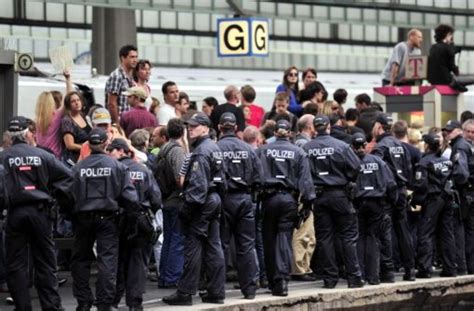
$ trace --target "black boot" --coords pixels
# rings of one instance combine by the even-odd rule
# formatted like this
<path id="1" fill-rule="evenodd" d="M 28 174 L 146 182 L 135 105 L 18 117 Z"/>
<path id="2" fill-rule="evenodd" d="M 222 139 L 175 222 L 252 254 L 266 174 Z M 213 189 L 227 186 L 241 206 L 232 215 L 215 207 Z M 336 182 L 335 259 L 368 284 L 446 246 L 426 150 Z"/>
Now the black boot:
<path id="1" fill-rule="evenodd" d="M 354 281 L 348 282 L 348 288 L 359 288 L 363 287 L 365 283 L 364 282 L 364 281 L 359 278 L 360 279 L 358 279 Z"/>
<path id="2" fill-rule="evenodd" d="M 97 306 L 97 311 L 112 311 L 112 309 L 111 305 L 106 304 L 102 304 Z"/>
<path id="3" fill-rule="evenodd" d="M 76 307 L 76 311 L 90 311 L 91 307 L 91 304 L 89 303 L 78 303 L 78 306 Z"/>
<path id="4" fill-rule="evenodd" d="M 143 311 L 143 306 L 131 306 L 130 308 L 129 306 L 129 311 Z"/>
<path id="5" fill-rule="evenodd" d="M 414 281 L 416 280 L 415 273 L 415 269 L 405 268 L 405 273 L 403 277 L 403 280 L 406 281 Z"/>
<path id="6" fill-rule="evenodd" d="M 189 294 L 184 294 L 177 291 L 177 292 L 169 296 L 163 297 L 163 302 L 170 305 L 192 305 L 192 296 Z"/>
<path id="7" fill-rule="evenodd" d="M 288 282 L 285 280 L 278 280 L 272 290 L 272 295 L 275 296 L 282 296 L 284 297 L 288 295 Z"/>
<path id="8" fill-rule="evenodd" d="M 202 302 L 205 303 L 223 304 L 224 304 L 224 298 L 222 297 L 211 295 L 207 293 L 201 295 Z"/>

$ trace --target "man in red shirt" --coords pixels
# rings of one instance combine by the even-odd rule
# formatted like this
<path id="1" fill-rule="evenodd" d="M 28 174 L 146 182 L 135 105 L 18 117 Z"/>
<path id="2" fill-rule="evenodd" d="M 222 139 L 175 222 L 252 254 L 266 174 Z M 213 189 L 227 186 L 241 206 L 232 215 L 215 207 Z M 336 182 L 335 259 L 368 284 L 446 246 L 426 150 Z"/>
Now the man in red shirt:
<path id="1" fill-rule="evenodd" d="M 128 96 L 128 103 L 132 108 L 130 111 L 123 113 L 120 119 L 120 125 L 125 132 L 127 137 L 136 129 L 140 129 L 148 127 L 157 127 L 157 122 L 156 117 L 146 109 L 145 102 L 148 95 L 146 91 L 141 87 L 138 86 L 127 89 L 127 91 L 121 94 Z"/>
<path id="2" fill-rule="evenodd" d="M 257 127 L 260 127 L 263 117 L 265 113 L 264 109 L 260 106 L 256 105 L 253 103 L 256 97 L 256 93 L 253 87 L 249 85 L 246 85 L 241 88 L 242 107 L 241 107 L 244 112 L 245 117 L 246 125 L 252 125 Z"/>

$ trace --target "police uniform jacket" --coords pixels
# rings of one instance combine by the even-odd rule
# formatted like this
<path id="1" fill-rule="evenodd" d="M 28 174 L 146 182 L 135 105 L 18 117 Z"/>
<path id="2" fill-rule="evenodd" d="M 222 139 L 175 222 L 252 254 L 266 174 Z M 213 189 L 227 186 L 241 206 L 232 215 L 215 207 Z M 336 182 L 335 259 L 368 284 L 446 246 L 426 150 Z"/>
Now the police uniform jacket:
<path id="1" fill-rule="evenodd" d="M 217 192 L 221 194 L 225 193 L 226 189 L 225 172 L 224 164 L 222 158 L 222 153 L 218 146 L 208 136 L 204 136 L 197 139 L 193 144 L 195 148 L 189 161 L 189 165 L 185 175 L 182 194 L 185 202 L 189 205 L 194 205 L 201 206 L 205 204 L 209 192 Z"/>
<path id="2" fill-rule="evenodd" d="M 341 186 L 346 186 L 348 182 L 355 181 L 360 167 L 360 160 L 349 145 L 324 133 L 318 133 L 317 137 L 307 143 L 304 147 L 305 152 L 308 154 L 311 171 L 312 179 L 315 186 L 327 186 L 332 187 Z"/>
<path id="3" fill-rule="evenodd" d="M 51 154 L 39 148 L 29 145 L 24 141 L 16 140 L 10 148 L 4 151 L 3 158 L 3 165 L 5 169 L 5 178 L 6 192 L 8 193 L 9 205 L 12 208 L 18 206 L 31 204 L 46 203 L 59 193 L 64 194 L 68 193 L 71 182 L 71 171 L 67 168 Z"/>
<path id="4" fill-rule="evenodd" d="M 397 200 L 397 192 L 395 191 L 397 186 L 393 175 L 385 162 L 378 157 L 367 153 L 361 160 L 360 169 L 356 182 L 356 192 L 355 197 L 359 199 L 368 198 L 381 198 L 388 196 L 390 200 L 395 201 Z"/>
<path id="5" fill-rule="evenodd" d="M 256 150 L 262 164 L 264 174 L 263 177 L 263 188 L 283 189 L 291 191 L 299 191 L 302 197 L 302 202 L 309 202 L 315 199 L 314 187 L 312 183 L 309 165 L 307 156 L 301 148 L 290 143 L 288 139 L 284 138 L 277 138 L 275 142 L 263 146 Z"/>
<path id="6" fill-rule="evenodd" d="M 371 153 L 379 157 L 386 162 L 388 166 L 391 170 L 399 187 L 403 187 L 407 185 L 410 180 L 412 173 L 412 168 L 410 155 L 405 146 L 397 139 L 390 134 L 386 133 L 376 138 L 377 143 Z"/>
<path id="7" fill-rule="evenodd" d="M 114 159 L 104 153 L 92 153 L 89 157 L 79 162 L 73 169 L 74 178 L 72 192 L 75 200 L 74 212 L 115 212 L 119 210 L 119 206 L 136 210 L 138 208 L 138 198 L 137 193 L 131 181 L 129 170 L 126 166 Z"/>
<path id="8" fill-rule="evenodd" d="M 466 139 L 459 135 L 451 141 L 452 152 L 450 160 L 453 164 L 453 172 L 452 176 L 454 184 L 457 189 L 461 189 L 468 185 L 473 183 L 474 173 L 474 152 L 473 147 Z"/>
<path id="9" fill-rule="evenodd" d="M 5 172 L 4 168 L 2 164 L 0 164 L 0 213 L 5 209 L 6 203 L 6 193 L 4 177 L 5 177 Z"/>
<path id="10" fill-rule="evenodd" d="M 252 147 L 248 144 L 237 138 L 235 134 L 228 134 L 221 137 L 221 138 L 217 144 L 222 153 L 222 156 L 226 170 L 228 191 L 240 191 L 238 190 L 250 191 L 253 186 L 258 186 L 261 182 L 261 177 L 263 174 L 260 161 Z"/>
<path id="11" fill-rule="evenodd" d="M 447 194 L 446 191 L 446 186 L 451 177 L 452 169 L 453 166 L 450 160 L 436 153 L 425 153 L 422 157 L 415 170 L 415 179 L 413 184 L 415 192 L 414 193 L 414 199 L 417 203 L 423 203 L 427 196 L 436 195 Z"/>
<path id="12" fill-rule="evenodd" d="M 151 171 L 147 167 L 142 164 L 138 163 L 132 159 L 128 157 L 124 157 L 118 160 L 125 165 L 129 169 L 129 173 L 130 179 L 137 192 L 139 202 L 141 207 L 145 208 L 150 209 L 155 213 L 161 208 L 162 201 L 161 196 L 161 192 L 159 188 L 158 184 Z"/>

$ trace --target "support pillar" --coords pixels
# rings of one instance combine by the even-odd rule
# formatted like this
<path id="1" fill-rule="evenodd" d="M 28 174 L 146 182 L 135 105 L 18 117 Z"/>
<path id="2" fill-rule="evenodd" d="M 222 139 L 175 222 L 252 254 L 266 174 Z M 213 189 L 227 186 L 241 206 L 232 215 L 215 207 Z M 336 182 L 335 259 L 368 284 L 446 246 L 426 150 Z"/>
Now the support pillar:
<path id="1" fill-rule="evenodd" d="M 7 130 L 8 126 L 8 121 L 14 116 L 18 114 L 18 105 L 17 101 L 18 91 L 18 73 L 14 72 L 15 51 L 9 51 L 0 49 L 0 130 L 0 134 Z"/>
<path id="2" fill-rule="evenodd" d="M 92 40 L 92 68 L 96 68 L 98 74 L 109 75 L 120 63 L 118 52 L 122 46 L 129 44 L 137 45 L 137 35 L 135 14 L 135 10 L 131 9 L 121 9 L 113 8 L 93 7 Z"/>

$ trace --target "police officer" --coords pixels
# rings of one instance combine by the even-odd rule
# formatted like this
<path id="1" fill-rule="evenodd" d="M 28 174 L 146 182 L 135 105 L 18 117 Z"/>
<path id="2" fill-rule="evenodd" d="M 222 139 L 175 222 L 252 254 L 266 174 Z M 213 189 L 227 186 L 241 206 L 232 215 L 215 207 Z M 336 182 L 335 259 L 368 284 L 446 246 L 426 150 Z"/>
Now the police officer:
<path id="1" fill-rule="evenodd" d="M 198 112 L 187 121 L 189 136 L 193 141 L 194 150 L 189 161 L 185 176 L 182 193 L 184 204 L 180 214 L 185 237 L 184 242 L 184 253 L 185 260 L 183 272 L 178 282 L 176 293 L 163 298 L 163 302 L 172 305 L 192 305 L 192 297 L 197 291 L 201 262 L 204 264 L 208 278 L 207 292 L 201 296 L 203 302 L 223 304 L 225 296 L 225 269 L 224 256 L 220 238 L 219 225 L 221 202 L 220 195 L 225 194 L 225 172 L 220 149 L 209 137 L 209 129 L 212 125 L 210 119 L 204 113 Z"/>
<path id="2" fill-rule="evenodd" d="M 456 276 L 455 251 L 455 244 L 453 228 L 452 185 L 451 177 L 452 169 L 452 162 L 441 155 L 441 138 L 439 134 L 431 133 L 423 136 L 426 151 L 419 162 L 415 170 L 415 179 L 413 185 L 414 189 L 413 198 L 410 204 L 417 205 L 421 205 L 421 217 L 419 226 L 417 255 L 418 269 L 416 276 L 420 278 L 430 278 L 432 273 L 433 242 L 435 241 L 435 232 L 440 238 L 441 242 L 441 246 L 438 251 L 442 260 L 443 271 L 441 273 L 442 276 Z"/>
<path id="3" fill-rule="evenodd" d="M 132 159 L 133 155 L 126 141 L 120 138 L 115 138 L 107 147 L 107 152 L 113 157 L 126 166 L 129 170 L 130 179 L 137 191 L 139 201 L 141 208 L 139 212 L 139 217 L 137 221 L 125 219 L 120 237 L 119 258 L 119 266 L 117 280 L 117 291 L 115 297 L 114 306 L 118 305 L 125 289 L 126 297 L 126 304 L 130 310 L 143 310 L 142 302 L 147 278 L 147 267 L 152 248 L 153 241 L 157 236 L 153 223 L 155 213 L 161 206 L 161 193 L 157 183 L 153 175 L 149 169 L 142 164 L 138 163 Z"/>
<path id="4" fill-rule="evenodd" d="M 135 216 L 140 208 L 137 193 L 131 181 L 129 170 L 121 163 L 109 156 L 105 152 L 108 141 L 107 133 L 101 128 L 93 128 L 89 134 L 89 143 L 91 150 L 91 155 L 74 166 L 73 173 L 74 179 L 71 191 L 74 197 L 74 217 L 75 239 L 72 262 L 73 293 L 78 302 L 77 311 L 90 310 L 94 298 L 89 285 L 90 269 L 92 259 L 91 255 L 93 246 L 97 241 L 97 263 L 98 271 L 96 291 L 96 302 L 98 310 L 110 310 L 115 296 L 115 288 L 118 265 L 119 233 L 119 207 L 125 207 L 129 217 Z"/>
<path id="5" fill-rule="evenodd" d="M 447 138 L 450 142 L 452 150 L 450 159 L 453 164 L 453 172 L 452 177 L 454 184 L 454 188 L 459 192 L 461 210 L 455 212 L 454 220 L 456 245 L 457 245 L 457 270 L 458 274 L 465 274 L 467 268 L 467 273 L 474 274 L 474 179 L 474 156 L 473 147 L 462 135 L 461 123 L 456 120 L 449 120 L 443 129 L 447 134 Z M 465 249 L 461 248 L 465 245 Z"/>
<path id="6" fill-rule="evenodd" d="M 316 198 L 314 206 L 316 225 L 315 231 L 321 245 L 322 267 L 323 280 L 325 288 L 334 288 L 338 281 L 338 270 L 335 258 L 334 243 L 334 233 L 337 232 L 341 242 L 348 283 L 349 288 L 362 287 L 363 283 L 357 256 L 356 244 L 358 237 L 358 233 L 356 213 L 349 198 L 350 186 L 357 176 L 360 166 L 360 160 L 348 144 L 329 136 L 330 131 L 329 118 L 324 115 L 317 115 L 313 121 L 317 136 L 305 145 L 304 149 L 308 155 L 313 183 L 316 188 Z"/>
<path id="7" fill-rule="evenodd" d="M 361 160 L 360 170 L 356 182 L 356 186 L 354 204 L 358 212 L 359 228 L 359 239 L 357 243 L 358 255 L 360 265 L 363 278 L 371 285 L 375 285 L 380 283 L 379 275 L 380 269 L 380 238 L 383 228 L 384 206 L 387 206 L 386 197 L 391 201 L 397 201 L 396 183 L 394 178 L 386 163 L 378 157 L 367 153 L 365 148 L 367 144 L 365 135 L 360 133 L 354 133 L 352 140 L 352 148 Z"/>
<path id="8" fill-rule="evenodd" d="M 267 145 L 260 147 L 257 152 L 263 167 L 263 198 L 262 196 L 264 255 L 266 271 L 270 288 L 273 296 L 288 296 L 288 282 L 291 270 L 292 250 L 292 233 L 297 219 L 299 194 L 306 209 L 311 209 L 311 204 L 315 197 L 314 189 L 311 183 L 311 177 L 307 157 L 301 148 L 290 143 L 289 138 L 291 126 L 287 120 L 281 120 L 277 121 L 275 133 L 276 141 Z"/>
<path id="9" fill-rule="evenodd" d="M 222 152 L 226 172 L 228 191 L 222 201 L 223 211 L 221 222 L 221 237 L 225 256 L 228 256 L 231 238 L 235 236 L 235 244 L 237 257 L 236 260 L 240 287 L 243 294 L 246 299 L 254 299 L 256 290 L 256 282 L 255 277 L 257 268 L 254 251 L 255 245 L 255 217 L 251 194 L 252 190 L 256 189 L 260 183 L 262 173 L 260 161 L 251 146 L 238 138 L 235 133 L 237 129 L 237 122 L 234 114 L 229 111 L 221 115 L 218 127 L 222 135 L 217 144 Z"/>
<path id="10" fill-rule="evenodd" d="M 415 256 L 414 247 L 408 226 L 407 219 L 407 184 L 412 173 L 411 160 L 409 154 L 401 142 L 390 133 L 393 122 L 392 117 L 384 113 L 380 113 L 376 118 L 373 128 L 372 133 L 377 142 L 371 153 L 381 158 L 381 159 L 387 163 L 393 174 L 397 183 L 398 198 L 396 202 L 392 203 L 391 220 L 393 224 L 397 238 L 401 257 L 405 272 L 403 279 L 407 281 L 415 281 Z M 393 282 L 393 275 L 391 253 L 391 226 L 387 224 L 384 236 L 384 245 L 382 246 L 381 271 L 383 281 L 389 282 Z"/>
<path id="11" fill-rule="evenodd" d="M 52 237 L 52 220 L 50 216 L 49 202 L 54 194 L 59 200 L 59 195 L 68 193 L 68 188 L 71 182 L 71 172 L 51 154 L 27 143 L 28 137 L 33 134 L 28 130 L 28 122 L 26 118 L 20 116 L 10 119 L 8 130 L 13 140 L 13 146 L 3 153 L 3 165 L 5 169 L 5 183 L 8 196 L 8 217 L 5 230 L 7 255 L 6 259 L 7 277 L 8 286 L 17 310 L 32 310 L 29 291 L 29 281 L 28 270 L 29 250 L 33 259 L 33 263 L 35 270 L 35 284 L 43 310 L 62 310 L 58 287 L 56 259 Z"/>

